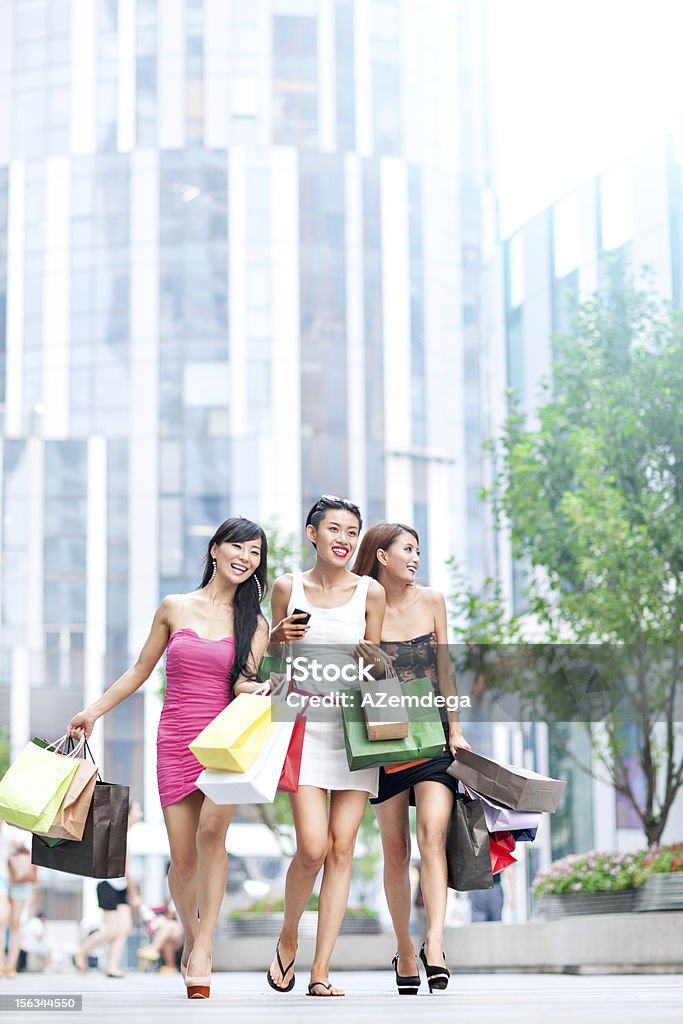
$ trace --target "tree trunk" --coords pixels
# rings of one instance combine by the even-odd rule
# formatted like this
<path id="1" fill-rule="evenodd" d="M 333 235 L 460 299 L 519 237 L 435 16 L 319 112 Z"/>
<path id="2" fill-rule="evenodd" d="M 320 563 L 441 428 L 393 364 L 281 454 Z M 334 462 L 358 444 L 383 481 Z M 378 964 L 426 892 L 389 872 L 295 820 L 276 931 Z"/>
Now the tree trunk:
<path id="1" fill-rule="evenodd" d="M 649 846 L 654 845 L 659 845 L 666 822 L 665 818 L 659 817 L 658 819 L 650 820 L 644 824 L 644 830 Z"/>

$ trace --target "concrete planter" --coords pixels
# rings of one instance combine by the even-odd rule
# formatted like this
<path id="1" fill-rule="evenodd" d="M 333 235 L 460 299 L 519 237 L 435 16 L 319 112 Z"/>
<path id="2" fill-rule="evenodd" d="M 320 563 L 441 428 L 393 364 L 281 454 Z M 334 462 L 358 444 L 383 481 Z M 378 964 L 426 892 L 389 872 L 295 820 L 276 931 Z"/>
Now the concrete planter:
<path id="1" fill-rule="evenodd" d="M 683 969 L 683 911 L 642 914 L 638 913 L 599 914 L 595 916 L 570 916 L 558 921 L 536 920 L 522 924 L 491 922 L 446 929 L 444 939 L 447 961 L 452 972 L 464 974 L 497 972 L 608 973 L 681 973 Z M 392 984 L 389 966 L 397 945 L 392 932 L 372 935 L 341 935 L 336 944 L 333 959 L 333 971 L 382 970 L 387 977 L 387 987 Z M 216 936 L 213 965 L 216 971 L 265 971 L 274 954 L 275 937 L 228 936 L 222 931 Z M 300 937 L 296 963 L 298 991 L 304 990 L 303 975 L 313 962 L 315 939 Z M 428 1013 L 421 1017 L 443 1020 L 447 1017 Z"/>
<path id="2" fill-rule="evenodd" d="M 639 889 L 635 907 L 638 912 L 643 912 L 683 910 L 683 871 L 652 874 Z"/>
<path id="3" fill-rule="evenodd" d="M 278 936 L 281 930 L 283 919 L 283 912 L 246 913 L 229 919 L 222 933 L 230 937 Z M 354 934 L 375 935 L 380 933 L 381 929 L 378 917 L 347 912 L 342 921 L 340 934 Z M 303 938 L 314 938 L 316 931 L 318 914 L 307 910 L 302 916 L 299 929 L 299 936 Z"/>
<path id="4" fill-rule="evenodd" d="M 588 893 L 578 892 L 555 894 L 543 894 L 537 901 L 535 916 L 551 921 L 570 916 L 602 914 L 629 913 L 635 909 L 638 890 L 634 888 L 616 892 Z"/>

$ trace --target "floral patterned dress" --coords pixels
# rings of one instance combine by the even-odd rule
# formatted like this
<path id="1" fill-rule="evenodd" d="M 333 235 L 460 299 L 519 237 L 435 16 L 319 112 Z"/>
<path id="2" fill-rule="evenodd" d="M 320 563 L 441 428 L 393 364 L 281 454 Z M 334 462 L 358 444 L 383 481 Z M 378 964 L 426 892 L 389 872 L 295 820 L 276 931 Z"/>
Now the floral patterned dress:
<path id="1" fill-rule="evenodd" d="M 380 803 L 406 790 L 410 793 L 409 804 L 415 805 L 414 787 L 418 783 L 425 781 L 439 782 L 456 794 L 458 790 L 458 780 L 446 772 L 453 759 L 447 746 L 448 724 L 444 719 L 445 746 L 442 755 L 402 770 L 388 773 L 381 767 L 379 774 L 379 787 L 377 797 L 369 801 L 374 804 Z M 431 632 L 407 641 L 381 643 L 382 649 L 393 658 L 393 666 L 401 683 L 421 678 L 429 678 L 436 693 L 440 694 L 437 667 L 437 641 L 435 632 Z"/>

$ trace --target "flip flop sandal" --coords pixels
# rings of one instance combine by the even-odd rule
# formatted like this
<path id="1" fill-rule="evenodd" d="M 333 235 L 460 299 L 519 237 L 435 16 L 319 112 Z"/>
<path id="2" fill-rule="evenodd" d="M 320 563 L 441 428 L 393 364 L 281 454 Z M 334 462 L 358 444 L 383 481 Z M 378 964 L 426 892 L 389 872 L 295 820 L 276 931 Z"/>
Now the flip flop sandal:
<path id="1" fill-rule="evenodd" d="M 275 990 L 282 993 L 290 992 L 293 988 L 295 983 L 295 976 L 293 975 L 290 981 L 286 986 L 277 984 L 272 977 L 269 967 L 267 974 L 267 979 L 270 986 Z M 276 956 L 279 969 L 280 969 L 282 981 L 293 967 L 295 962 L 295 957 L 285 970 L 280 955 L 280 941 L 279 939 L 276 948 Z"/>
<path id="2" fill-rule="evenodd" d="M 338 997 L 344 994 L 342 993 L 331 993 L 332 985 L 331 983 L 328 984 L 321 981 L 316 981 L 309 983 L 307 995 L 309 996 L 325 998 L 332 997 Z M 329 996 L 323 996 L 319 993 L 312 991 L 316 986 L 320 986 L 329 992 Z"/>

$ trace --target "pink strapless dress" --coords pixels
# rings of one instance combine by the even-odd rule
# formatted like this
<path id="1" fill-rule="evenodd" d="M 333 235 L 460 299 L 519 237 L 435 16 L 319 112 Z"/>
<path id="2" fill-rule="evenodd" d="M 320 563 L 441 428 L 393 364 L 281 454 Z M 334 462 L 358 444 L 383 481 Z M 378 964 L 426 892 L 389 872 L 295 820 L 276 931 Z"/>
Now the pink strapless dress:
<path id="1" fill-rule="evenodd" d="M 205 727 L 225 708 L 233 697 L 229 683 L 235 652 L 233 636 L 211 641 L 201 637 L 191 628 L 181 628 L 172 634 L 167 647 L 166 662 L 166 693 L 157 736 L 157 780 L 162 808 L 178 802 L 197 789 L 196 781 L 203 767 L 189 749 L 189 745 Z"/>

